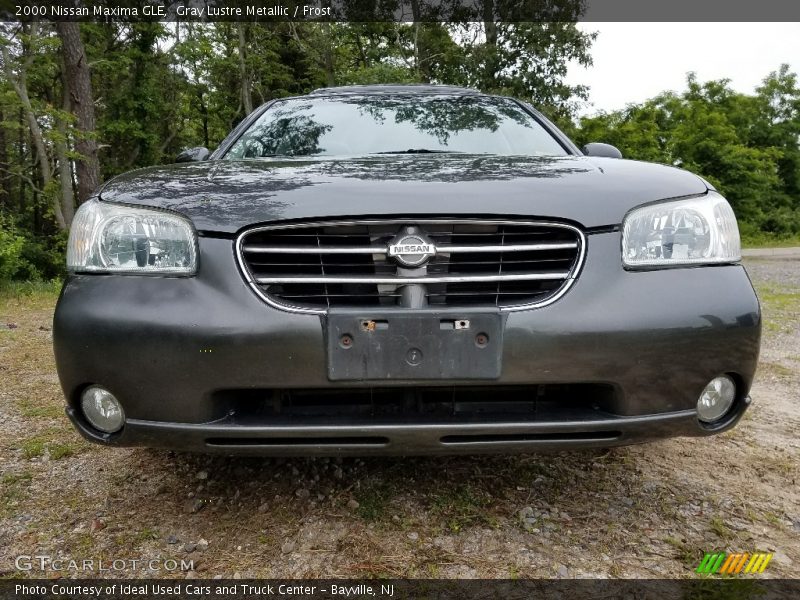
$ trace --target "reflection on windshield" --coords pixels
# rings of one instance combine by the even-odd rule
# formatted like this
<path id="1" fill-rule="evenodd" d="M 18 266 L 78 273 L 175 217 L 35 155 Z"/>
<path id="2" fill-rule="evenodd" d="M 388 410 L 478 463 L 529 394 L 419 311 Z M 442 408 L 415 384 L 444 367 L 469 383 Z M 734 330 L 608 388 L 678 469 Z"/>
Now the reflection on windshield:
<path id="1" fill-rule="evenodd" d="M 320 137 L 331 130 L 333 126 L 320 123 L 314 120 L 312 116 L 303 112 L 277 108 L 268 120 L 261 119 L 247 133 L 240 141 L 242 145 L 241 158 L 253 158 L 273 156 L 307 156 L 322 152 L 320 145 Z"/>
<path id="2" fill-rule="evenodd" d="M 476 154 L 561 156 L 567 152 L 535 119 L 511 99 L 476 96 L 376 95 L 308 98 L 284 100 L 267 110 L 244 134 L 225 155 L 227 159 L 308 156 L 348 156 L 400 152 L 454 152 Z"/>
<path id="3" fill-rule="evenodd" d="M 384 124 L 388 113 L 394 116 L 394 122 L 398 124 L 409 124 L 419 131 L 435 137 L 440 145 L 447 146 L 451 135 L 469 131 L 483 130 L 487 133 L 496 133 L 504 120 L 513 120 L 520 126 L 529 128 L 538 124 L 534 121 L 516 105 L 504 100 L 499 102 L 495 99 L 479 97 L 436 98 L 419 100 L 411 102 L 393 97 L 382 98 L 378 97 L 367 102 L 361 100 L 355 101 L 361 114 L 365 114 Z"/>

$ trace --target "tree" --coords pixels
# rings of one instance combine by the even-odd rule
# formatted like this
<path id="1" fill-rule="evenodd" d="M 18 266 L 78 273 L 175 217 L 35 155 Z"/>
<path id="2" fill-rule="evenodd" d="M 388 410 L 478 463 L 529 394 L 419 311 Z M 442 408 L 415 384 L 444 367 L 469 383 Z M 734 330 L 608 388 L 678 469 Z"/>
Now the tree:
<path id="1" fill-rule="evenodd" d="M 60 21 L 56 26 L 60 40 L 65 72 L 64 83 L 64 96 L 69 100 L 64 107 L 76 116 L 75 150 L 78 154 L 76 172 L 78 184 L 78 202 L 84 202 L 100 184 L 100 178 L 97 143 L 95 137 L 96 122 L 89 64 L 81 37 L 78 22 Z"/>
<path id="2" fill-rule="evenodd" d="M 11 167 L 9 159 L 7 136 L 7 130 L 5 124 L 5 117 L 2 104 L 0 104 L 0 211 L 4 211 L 10 206 L 12 193 L 11 185 L 12 181 L 11 174 Z"/>
<path id="3" fill-rule="evenodd" d="M 779 149 L 778 169 L 783 185 L 783 191 L 787 197 L 795 200 L 795 207 L 800 199 L 800 147 L 797 142 L 800 138 L 800 90 L 796 74 L 790 71 L 788 65 L 784 64 L 778 70 L 770 73 L 756 91 L 754 111 L 755 121 L 749 133 L 753 143 L 759 146 L 770 146 Z"/>
<path id="4" fill-rule="evenodd" d="M 576 21 L 583 9 L 583 3 L 575 0 L 561 0 L 545 5 L 556 13 L 558 20 L 533 23 L 517 22 L 503 20 L 519 7 L 516 3 L 505 0 L 481 0 L 481 22 L 465 23 L 454 28 L 456 36 L 463 41 L 463 56 L 457 60 L 460 67 L 456 82 L 488 92 L 514 96 L 532 102 L 554 119 L 559 120 L 571 117 L 575 111 L 577 101 L 586 99 L 588 90 L 585 86 L 572 86 L 565 82 L 568 63 L 574 61 L 585 66 L 592 65 L 590 47 L 597 33 L 586 33 L 577 28 Z"/>
<path id="5" fill-rule="evenodd" d="M 242 104 L 245 116 L 249 115 L 253 109 L 251 90 L 252 83 L 250 73 L 247 64 L 247 57 L 246 52 L 247 42 L 246 37 L 247 23 L 237 23 L 238 40 L 239 72 Z"/>
<path id="6" fill-rule="evenodd" d="M 0 79 L 0 205 L 5 213 L 2 226 L 32 268 L 16 275 L 57 273 L 61 268 L 63 243 L 76 204 L 90 197 L 101 181 L 131 169 L 172 161 L 181 149 L 198 144 L 213 148 L 260 103 L 330 85 L 426 82 L 473 86 L 489 92 L 518 95 L 550 110 L 553 115 L 571 114 L 572 93 L 582 94 L 581 89 L 563 86 L 566 59 L 587 60 L 592 37 L 578 32 L 573 23 L 553 24 L 510 23 L 502 20 L 512 10 L 513 0 L 478 0 L 492 9 L 480 24 L 472 25 L 482 14 L 465 5 L 458 10 L 458 23 L 447 23 L 440 19 L 444 4 L 411 0 L 412 22 L 394 21 L 398 2 L 387 0 L 366 7 L 351 2 L 341 6 L 345 18 L 338 22 L 184 22 L 167 24 L 158 22 L 14 23 L 0 25 L 2 64 Z M 582 0 L 555 0 L 568 22 Z M 371 18 L 355 18 L 357 11 L 370 10 Z"/>
<path id="7" fill-rule="evenodd" d="M 19 29 L 11 34 L 7 32 L 0 41 L 0 50 L 2 54 L 3 70 L 6 79 L 12 87 L 18 98 L 29 129 L 32 143 L 35 150 L 41 185 L 39 190 L 52 197 L 51 205 L 58 226 L 64 231 L 68 228 L 74 208 L 71 196 L 53 194 L 51 186 L 54 182 L 53 169 L 48 152 L 48 142 L 45 137 L 45 131 L 40 124 L 29 93 L 28 79 L 37 54 L 47 43 L 46 36 L 42 34 L 41 23 L 34 22 L 27 24 L 20 24 Z M 12 50 L 16 41 L 16 53 Z"/>
<path id="8" fill-rule="evenodd" d="M 784 65 L 776 72 L 771 73 L 752 96 L 733 91 L 728 80 L 699 82 L 694 74 L 687 75 L 687 89 L 683 94 L 664 93 L 639 105 L 629 105 L 626 109 L 582 119 L 575 138 L 580 145 L 590 141 L 605 141 L 618 146 L 626 157 L 665 163 L 690 170 L 706 178 L 732 203 L 744 235 L 755 235 L 759 231 L 779 235 L 795 235 L 800 233 L 800 194 L 797 186 L 800 179 L 800 95 L 794 74 Z"/>

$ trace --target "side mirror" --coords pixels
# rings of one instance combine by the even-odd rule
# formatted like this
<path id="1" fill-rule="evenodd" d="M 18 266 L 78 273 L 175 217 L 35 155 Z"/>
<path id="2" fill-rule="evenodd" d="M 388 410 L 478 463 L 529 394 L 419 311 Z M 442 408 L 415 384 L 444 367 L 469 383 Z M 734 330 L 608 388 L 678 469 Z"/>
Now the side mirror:
<path id="1" fill-rule="evenodd" d="M 612 145 L 604 143 L 587 143 L 582 149 L 584 154 L 589 156 L 615 158 L 622 159 L 622 154 L 619 149 Z"/>
<path id="2" fill-rule="evenodd" d="M 212 153 L 205 147 L 194 147 L 183 150 L 177 157 L 176 160 L 177 163 L 192 162 L 198 162 L 207 160 Z"/>

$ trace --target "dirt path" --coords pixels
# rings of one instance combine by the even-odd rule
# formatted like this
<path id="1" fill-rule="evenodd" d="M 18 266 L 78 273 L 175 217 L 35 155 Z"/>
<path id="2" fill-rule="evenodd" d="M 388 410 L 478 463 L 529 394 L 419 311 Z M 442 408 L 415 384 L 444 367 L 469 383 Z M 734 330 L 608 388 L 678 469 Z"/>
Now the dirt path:
<path id="1" fill-rule="evenodd" d="M 181 559 L 195 561 L 190 576 L 295 577 L 407 576 L 414 577 L 690 577 L 705 550 L 768 551 L 776 553 L 765 576 L 800 577 L 800 496 L 797 485 L 800 434 L 800 261 L 772 256 L 748 258 L 747 266 L 763 300 L 766 317 L 761 365 L 753 391 L 754 405 L 736 430 L 712 438 L 676 440 L 609 451 L 507 457 L 313 460 L 228 459 L 144 450 L 110 450 L 84 443 L 67 423 L 52 360 L 50 322 L 55 297 L 52 292 L 0 298 L 0 535 L 0 575 L 17 575 L 14 558 L 23 554 L 82 560 Z M 176 576 L 164 567 L 139 565 L 102 576 Z"/>

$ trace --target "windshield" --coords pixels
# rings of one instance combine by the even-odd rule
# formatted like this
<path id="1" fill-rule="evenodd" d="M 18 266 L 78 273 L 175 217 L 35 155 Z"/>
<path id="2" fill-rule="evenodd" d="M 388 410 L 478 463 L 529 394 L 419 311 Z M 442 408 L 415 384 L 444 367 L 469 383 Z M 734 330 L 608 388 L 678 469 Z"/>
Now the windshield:
<path id="1" fill-rule="evenodd" d="M 457 152 L 475 154 L 564 156 L 568 153 L 539 122 L 511 99 L 479 96 L 399 95 L 308 97 L 283 100 L 270 107 L 233 145 L 225 155 L 225 159 L 308 156 L 345 156 L 393 153 Z"/>

